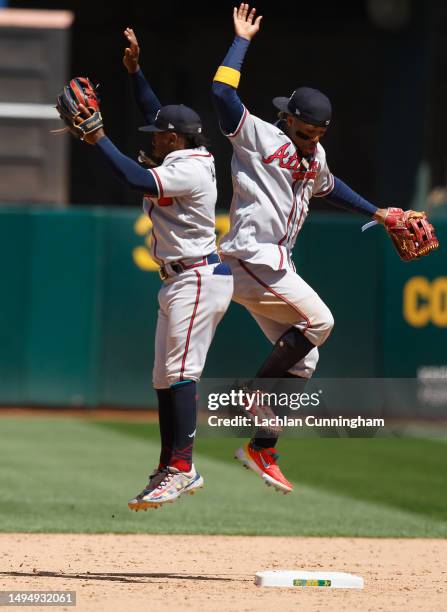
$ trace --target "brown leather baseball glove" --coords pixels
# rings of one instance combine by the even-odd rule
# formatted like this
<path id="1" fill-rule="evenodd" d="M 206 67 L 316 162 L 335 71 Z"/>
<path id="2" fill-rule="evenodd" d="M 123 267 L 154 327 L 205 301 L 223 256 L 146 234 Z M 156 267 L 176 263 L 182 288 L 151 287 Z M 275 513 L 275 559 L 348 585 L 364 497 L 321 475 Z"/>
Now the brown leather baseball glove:
<path id="1" fill-rule="evenodd" d="M 429 254 L 433 250 L 439 248 L 439 242 L 435 235 L 434 227 L 429 221 L 425 212 L 414 211 L 412 210 L 404 211 L 399 208 L 389 207 L 384 222 L 384 226 L 392 240 L 395 247 L 401 259 L 405 261 L 410 261 Z"/>
<path id="2" fill-rule="evenodd" d="M 70 131 L 75 136 L 83 140 L 86 134 L 90 134 L 103 126 L 99 105 L 99 98 L 97 94 L 96 88 L 87 77 L 76 77 L 69 82 L 57 98 L 56 108 L 67 127 L 58 132 Z M 88 109 L 92 114 L 90 118 L 83 118 L 79 108 L 79 103 Z"/>

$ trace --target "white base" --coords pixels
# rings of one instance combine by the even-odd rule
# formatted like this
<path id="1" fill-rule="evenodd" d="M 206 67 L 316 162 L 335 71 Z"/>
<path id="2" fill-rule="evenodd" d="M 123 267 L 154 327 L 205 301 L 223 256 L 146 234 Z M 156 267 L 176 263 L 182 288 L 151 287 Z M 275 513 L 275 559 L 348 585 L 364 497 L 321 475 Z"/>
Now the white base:
<path id="1" fill-rule="evenodd" d="M 362 577 L 347 573 L 341 572 L 319 571 L 287 570 L 271 570 L 265 571 L 257 572 L 255 576 L 255 585 L 265 587 L 306 587 L 329 588 L 364 588 L 364 581 Z"/>

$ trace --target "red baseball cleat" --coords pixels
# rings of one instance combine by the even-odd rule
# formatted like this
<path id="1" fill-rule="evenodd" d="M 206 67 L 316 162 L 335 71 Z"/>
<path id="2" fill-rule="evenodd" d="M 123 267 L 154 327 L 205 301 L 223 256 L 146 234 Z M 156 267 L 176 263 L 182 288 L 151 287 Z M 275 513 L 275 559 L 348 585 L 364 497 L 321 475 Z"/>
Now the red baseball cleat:
<path id="1" fill-rule="evenodd" d="M 281 491 L 285 494 L 293 491 L 293 485 L 285 478 L 276 462 L 278 458 L 274 448 L 262 448 L 256 449 L 249 443 L 243 447 L 238 449 L 235 453 L 235 458 L 242 462 L 245 467 L 260 475 L 264 480 L 266 485 L 273 486 L 276 490 Z"/>

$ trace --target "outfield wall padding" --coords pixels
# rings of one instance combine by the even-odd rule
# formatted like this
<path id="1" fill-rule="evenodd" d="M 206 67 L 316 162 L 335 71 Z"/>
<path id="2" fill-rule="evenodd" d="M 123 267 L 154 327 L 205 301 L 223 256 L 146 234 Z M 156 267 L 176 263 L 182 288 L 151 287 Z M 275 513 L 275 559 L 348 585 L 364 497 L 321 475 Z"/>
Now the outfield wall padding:
<path id="1" fill-rule="evenodd" d="M 161 283 L 148 250 L 149 222 L 138 210 L 95 207 L 70 207 L 64 210 L 6 207 L 0 208 L 0 251 L 2 294 L 0 313 L 0 404 L 7 405 L 96 406 L 147 406 L 154 402 L 151 380 L 157 310 L 157 293 Z M 321 351 L 317 375 L 324 377 L 413 377 L 423 368 L 431 372 L 447 364 L 446 344 L 447 316 L 447 272 L 445 264 L 445 246 L 447 242 L 447 220 L 436 223 L 442 246 L 436 253 L 417 262 L 402 263 L 380 227 L 374 228 L 362 234 L 360 230 L 363 218 L 352 215 L 319 215 L 315 213 L 308 220 L 297 241 L 294 256 L 298 272 L 316 290 L 332 311 L 336 322 L 333 333 Z M 204 375 L 215 378 L 252 376 L 271 347 L 252 318 L 241 306 L 233 303 L 217 331 L 208 359 Z M 229 223 L 225 215 L 220 215 L 218 225 L 222 233 Z"/>

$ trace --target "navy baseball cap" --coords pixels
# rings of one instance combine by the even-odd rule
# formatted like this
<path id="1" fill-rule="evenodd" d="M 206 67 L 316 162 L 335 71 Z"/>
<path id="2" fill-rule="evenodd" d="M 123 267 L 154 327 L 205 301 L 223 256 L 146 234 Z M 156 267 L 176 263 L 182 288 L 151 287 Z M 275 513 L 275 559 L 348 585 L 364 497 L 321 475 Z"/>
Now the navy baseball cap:
<path id="1" fill-rule="evenodd" d="M 330 122 L 332 114 L 332 109 L 330 101 L 327 96 L 318 90 L 307 87 L 300 87 L 294 91 L 290 98 L 282 97 L 274 97 L 273 102 L 274 106 L 280 110 L 296 116 L 305 122 L 316 126 L 327 127 Z"/>
<path id="2" fill-rule="evenodd" d="M 159 109 L 156 116 L 153 124 L 145 126 L 139 128 L 139 131 L 146 132 L 155 132 L 174 131 L 187 134 L 197 134 L 202 132 L 202 123 L 199 115 L 192 109 L 184 105 L 167 105 Z"/>

